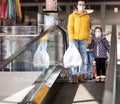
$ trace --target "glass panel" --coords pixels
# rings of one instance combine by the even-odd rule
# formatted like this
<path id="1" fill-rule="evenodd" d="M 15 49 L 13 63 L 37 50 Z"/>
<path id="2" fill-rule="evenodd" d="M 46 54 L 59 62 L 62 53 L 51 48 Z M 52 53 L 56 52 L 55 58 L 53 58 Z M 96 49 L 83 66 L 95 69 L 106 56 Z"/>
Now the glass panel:
<path id="1" fill-rule="evenodd" d="M 108 5 L 107 4 L 105 14 L 106 14 L 106 18 L 105 18 L 107 23 L 108 21 L 109 23 L 113 22 L 117 23 L 116 22 L 118 23 L 119 21 L 119 17 L 120 13 L 119 8 L 120 10 L 120 5 Z M 116 9 L 115 10 L 115 8 L 116 8 Z"/>
<path id="2" fill-rule="evenodd" d="M 105 34 L 104 32 L 105 36 L 109 42 L 110 45 L 111 41 L 111 37 L 112 29 L 112 25 L 106 25 L 105 28 Z"/>
<path id="3" fill-rule="evenodd" d="M 38 36 L 36 31 L 36 29 L 37 31 L 36 26 L 0 26 L 0 38 L 1 42 L 0 40 L 1 44 L 0 49 L 1 50 L 0 55 L 0 60 L 2 61 L 6 59 L 12 55 L 16 52 L 18 51 L 25 45 L 29 42 L 35 37 Z"/>
<path id="4" fill-rule="evenodd" d="M 39 15 L 38 18 L 38 24 L 39 22 L 38 27 L 39 27 L 38 29 L 40 30 L 37 30 L 37 27 L 35 26 L 0 26 L 0 43 L 1 41 L 0 50 L 0 62 L 6 59 L 10 56 L 14 54 L 14 53 L 18 51 L 24 46 L 31 41 L 34 37 L 38 36 L 38 34 L 42 33 L 44 31 L 55 24 L 55 20 L 53 16 L 45 15 Z M 42 25 L 40 28 L 39 24 Z M 49 21 L 49 22 L 47 21 L 48 19 Z"/>
<path id="5" fill-rule="evenodd" d="M 44 45 L 44 47 L 47 51 L 49 55 L 50 59 L 50 65 L 54 65 L 62 63 L 63 51 L 64 51 L 63 47 L 64 49 L 63 40 L 63 36 L 62 31 L 56 28 L 56 29 L 42 37 L 39 41 L 35 42 L 29 49 L 25 50 L 25 52 L 23 52 L 20 56 L 16 57 L 16 59 L 8 65 L 6 66 L 8 67 L 3 68 L 3 71 L 7 69 L 7 70 L 12 71 L 38 71 L 42 69 L 34 68 L 32 63 L 34 55 L 40 43 Z M 10 39 L 6 42 L 8 43 L 5 48 L 4 50 L 6 51 L 4 55 L 5 59 L 9 57 L 9 56 L 14 54 L 14 53 L 18 51 L 25 45 L 22 45 L 29 42 L 29 38 L 25 40 L 25 37 L 20 40 L 19 36 L 18 39 L 16 36 L 15 40 L 16 39 L 14 43 L 12 44 L 11 44 L 9 43 L 14 40 L 9 41 L 11 40 Z M 10 47 L 13 46 L 12 48 Z"/>
<path id="6" fill-rule="evenodd" d="M 24 17 L 23 19 L 24 23 L 23 25 L 27 25 L 26 24 L 30 26 L 36 26 L 37 21 L 35 20 L 37 20 L 38 6 L 22 6 L 22 9 Z M 34 14 L 34 15 L 33 16 L 33 14 Z M 17 22 L 17 24 L 18 24 L 18 23 Z"/>
<path id="7" fill-rule="evenodd" d="M 59 5 L 58 8 L 58 16 L 59 20 L 58 18 L 59 22 L 59 26 L 66 27 L 66 23 L 67 19 L 65 14 L 67 13 L 66 5 Z"/>
<path id="8" fill-rule="evenodd" d="M 37 19 L 38 25 L 37 23 L 38 27 L 38 33 L 41 33 L 46 30 L 52 26 L 54 26 L 56 22 L 55 19 L 55 17 L 49 14 L 43 15 L 42 15 L 38 13 L 37 15 Z M 55 15 L 55 14 L 54 13 L 54 15 Z M 49 20 L 49 21 L 48 22 L 48 20 Z"/>
<path id="9" fill-rule="evenodd" d="M 37 34 L 36 30 L 37 30 L 36 26 L 0 26 L 0 36 L 1 36 L 5 35 L 3 36 L 8 35 L 15 35 L 19 36 L 20 34 L 20 36 L 24 35 Z"/>
<path id="10" fill-rule="evenodd" d="M 2 69 L 1 77 L 0 82 L 1 83 L 0 88 L 1 89 L 0 92 L 1 92 L 0 97 L 0 102 L 10 102 L 12 98 L 12 96 L 20 91 L 25 88 L 28 88 L 28 86 L 30 91 L 33 87 L 34 89 L 34 85 L 32 85 L 36 80 L 39 76 L 39 79 L 37 80 L 42 81 L 42 80 L 46 81 L 48 77 L 52 72 L 53 70 L 53 66 L 57 66 L 55 65 L 62 63 L 64 47 L 63 42 L 63 36 L 62 31 L 57 28 L 54 28 L 56 29 L 46 35 L 48 35 L 48 36 L 47 40 L 41 41 L 39 40 L 35 43 L 28 49 L 24 51 L 21 55 L 15 58 L 12 62 Z M 33 66 L 33 58 L 36 51 L 39 45 L 43 43 L 45 45 L 47 42 L 47 46 L 46 50 L 49 55 L 50 60 L 50 64 L 49 68 L 45 68 L 37 67 Z M 7 86 L 7 90 L 5 87 L 2 86 Z M 10 73 L 7 72 L 10 71 Z M 6 82 L 9 81 L 9 83 Z M 25 92 L 24 94 L 26 94 Z M 4 72 L 6 73 L 3 73 Z M 9 96 L 11 97 L 8 97 Z M 17 98 L 16 99 L 17 101 Z"/>
<path id="11" fill-rule="evenodd" d="M 91 21 L 93 24 L 98 23 L 100 23 L 101 19 L 101 10 L 100 5 L 90 5 L 90 8 L 95 10 L 94 11 L 94 12 L 89 14 L 91 19 Z M 89 6 L 88 4 L 86 7 Z M 89 8 L 88 7 L 88 9 L 89 9 Z"/>
<path id="12" fill-rule="evenodd" d="M 117 33 L 116 31 L 117 35 L 117 59 L 120 60 L 120 25 L 117 25 Z"/>
<path id="13" fill-rule="evenodd" d="M 55 27 L 52 31 L 47 33 L 43 36 L 37 41 L 33 44 L 20 55 L 19 56 L 15 56 L 17 57 L 7 65 L 1 69 L 0 76 L 1 76 L 0 81 L 0 103 L 15 103 L 19 100 L 20 101 L 29 91 L 35 87 L 34 82 L 37 81 L 40 83 L 48 81 L 47 80 L 49 75 L 54 71 L 54 67 L 59 64 L 62 64 L 63 60 L 64 46 L 65 46 L 63 40 L 63 31 L 57 27 Z M 14 32 L 12 30 L 13 30 L 11 27 L 10 32 L 7 31 L 6 33 L 11 33 L 11 34 L 6 34 L 7 36 L 2 36 L 4 33 L 1 32 L 0 36 L 1 36 L 1 42 L 2 44 L 4 39 L 7 42 L 5 43 L 0 45 L 1 51 L 0 56 L 2 56 L 2 54 L 5 54 L 5 58 L 6 60 L 9 56 L 14 55 L 15 52 L 19 52 L 21 49 L 25 48 L 27 43 L 28 43 L 35 38 L 38 34 L 27 34 L 28 32 L 26 34 L 20 31 L 18 33 L 18 30 L 21 30 L 19 27 L 17 31 L 16 25 L 14 28 L 16 28 Z M 38 67 L 34 66 L 33 63 L 33 59 L 36 52 L 40 44 L 43 44 L 44 47 L 49 56 L 49 58 L 50 64 L 48 68 Z M 43 28 L 43 32 L 52 25 L 51 24 L 48 26 L 45 21 L 44 24 L 39 23 L 40 26 L 38 30 L 39 34 L 42 33 L 41 31 Z M 19 94 L 24 94 L 18 99 L 16 97 L 17 95 L 21 95 Z M 22 27 L 22 31 L 27 29 Z M 4 49 L 3 47 L 8 47 Z M 2 31 L 5 29 L 1 29 Z M 44 60 L 45 61 L 46 61 L 45 57 Z M 52 82 L 48 83 L 51 84 Z M 14 52 L 14 53 L 11 52 L 15 51 Z M 13 35 L 12 32 L 14 33 Z M 3 61 L 2 59 L 1 62 Z"/>

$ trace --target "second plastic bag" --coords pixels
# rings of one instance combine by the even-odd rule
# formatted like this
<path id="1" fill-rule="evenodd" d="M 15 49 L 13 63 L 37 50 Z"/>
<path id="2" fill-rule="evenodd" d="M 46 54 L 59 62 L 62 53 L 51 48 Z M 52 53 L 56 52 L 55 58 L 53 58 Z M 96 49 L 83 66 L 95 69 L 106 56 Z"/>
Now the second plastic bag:
<path id="1" fill-rule="evenodd" d="M 50 64 L 49 60 L 49 56 L 43 45 L 44 44 L 39 44 L 39 45 L 34 55 L 33 60 L 33 65 L 34 67 L 47 68 L 49 67 L 49 62 Z"/>
<path id="2" fill-rule="evenodd" d="M 64 67 L 68 68 L 72 67 L 76 67 L 81 66 L 82 62 L 81 56 L 78 50 L 74 44 L 75 43 L 70 43 L 70 44 L 64 55 L 63 59 Z"/>

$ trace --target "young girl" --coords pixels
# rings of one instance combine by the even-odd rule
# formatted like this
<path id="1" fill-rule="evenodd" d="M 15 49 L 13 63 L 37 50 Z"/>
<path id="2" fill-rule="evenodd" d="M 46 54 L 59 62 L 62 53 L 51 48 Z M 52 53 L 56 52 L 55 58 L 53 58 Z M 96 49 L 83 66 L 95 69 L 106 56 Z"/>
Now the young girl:
<path id="1" fill-rule="evenodd" d="M 93 49 L 96 65 L 96 72 L 97 70 L 96 77 L 96 82 L 105 82 L 106 74 L 106 61 L 108 57 L 107 54 L 108 51 L 109 53 L 110 47 L 109 43 L 105 37 L 103 37 L 102 32 L 102 28 L 100 27 L 96 27 L 94 31 L 95 36 L 92 40 L 90 46 L 88 47 Z"/>

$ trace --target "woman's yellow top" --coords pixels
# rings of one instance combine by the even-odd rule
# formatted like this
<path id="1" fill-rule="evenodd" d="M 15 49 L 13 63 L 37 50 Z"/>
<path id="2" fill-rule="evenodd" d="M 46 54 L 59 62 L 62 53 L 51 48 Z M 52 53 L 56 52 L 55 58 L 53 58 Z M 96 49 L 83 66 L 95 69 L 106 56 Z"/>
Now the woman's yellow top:
<path id="1" fill-rule="evenodd" d="M 70 41 L 77 40 L 87 40 L 87 43 L 90 44 L 90 17 L 87 13 L 83 14 L 77 13 L 73 13 L 69 15 L 68 22 L 68 33 Z"/>

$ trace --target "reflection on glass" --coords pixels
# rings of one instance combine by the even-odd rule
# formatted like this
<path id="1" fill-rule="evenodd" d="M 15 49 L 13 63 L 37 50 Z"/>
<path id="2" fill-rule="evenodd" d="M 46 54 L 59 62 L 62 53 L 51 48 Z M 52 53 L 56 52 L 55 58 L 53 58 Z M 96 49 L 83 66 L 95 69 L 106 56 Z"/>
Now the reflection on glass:
<path id="1" fill-rule="evenodd" d="M 0 34 L 1 43 L 4 43 L 0 45 L 1 51 L 0 56 L 2 56 L 1 59 L 2 59 L 1 62 L 4 60 L 8 60 L 8 56 L 9 57 L 15 54 L 16 52 L 22 52 L 19 54 L 21 55 L 16 56 L 14 60 L 13 60 L 7 65 L 1 69 L 0 76 L 1 76 L 0 83 L 1 83 L 0 86 L 0 103 L 13 103 L 20 102 L 28 92 L 35 87 L 35 83 L 36 85 L 47 82 L 46 86 L 50 88 L 56 79 L 55 77 L 57 77 L 60 73 L 61 69 L 60 69 L 58 74 L 57 72 L 57 75 L 52 76 L 51 79 L 49 77 L 51 74 L 55 69 L 54 67 L 59 64 L 61 65 L 62 63 L 63 55 L 64 51 L 63 36 L 63 31 L 57 27 L 52 30 L 52 31 L 47 33 L 45 37 L 45 35 L 39 39 L 35 41 L 28 49 L 27 46 L 37 35 L 39 34 L 26 34 L 20 31 L 22 31 L 27 30 L 24 28 L 21 29 L 16 27 L 11 28 L 7 27 L 9 28 L 0 29 L 5 31 L 7 36 L 3 36 L 6 34 Z M 45 68 L 37 67 L 33 66 L 33 58 L 35 53 L 37 49 L 40 44 L 44 44 L 44 46 L 48 54 L 50 59 L 50 63 L 49 68 Z M 44 32 L 45 25 L 40 23 L 40 26 L 38 30 L 42 28 L 43 26 L 43 30 Z M 25 51 L 20 51 L 23 49 L 25 49 Z M 6 33 L 9 31 L 10 34 Z M 18 95 L 20 96 L 16 98 L 15 96 L 19 96 Z M 49 79 L 50 79 L 50 81 L 46 81 Z M 35 93 L 32 93 L 32 97 L 33 95 Z M 7 86 L 8 87 L 3 87 L 3 86 Z M 11 34 L 14 33 L 15 35 Z M 28 33 L 30 31 L 26 32 Z M 40 87 L 40 86 L 41 85 L 37 86 Z"/>
<path id="2" fill-rule="evenodd" d="M 42 37 L 41 36 L 40 40 L 36 41 L 32 46 L 25 50 L 22 54 L 15 58 L 15 60 L 14 60 L 8 65 L 6 66 L 8 67 L 3 68 L 3 72 L 4 70 L 7 71 L 5 70 L 14 71 L 38 71 L 45 72 L 45 69 L 39 68 L 35 68 L 33 65 L 33 57 L 39 45 L 42 44 L 49 55 L 50 59 L 50 66 L 52 66 L 62 63 L 63 54 L 64 49 L 62 48 L 64 48 L 63 41 L 63 36 L 62 31 L 57 28 L 54 29 L 54 30 L 48 33 Z M 4 39 L 8 40 L 6 41 L 5 41 L 7 45 L 5 46 L 8 48 L 5 48 L 6 53 L 4 57 L 6 59 L 10 56 L 14 54 L 14 53 L 18 51 L 25 45 L 30 42 L 33 38 L 34 37 L 30 38 L 30 36 L 28 39 L 17 37 L 16 36 L 14 41 L 12 38 L 11 42 L 9 37 Z M 10 47 L 12 46 L 13 48 Z"/>
<path id="3" fill-rule="evenodd" d="M 25 35 L 36 34 L 36 26 L 0 26 L 0 36 L 3 35 Z"/>
<path id="4" fill-rule="evenodd" d="M 49 15 L 41 15 L 39 12 L 37 15 L 38 29 L 38 34 L 39 34 L 46 30 L 52 26 L 54 26 L 56 22 L 55 19 L 55 17 L 48 14 Z"/>

